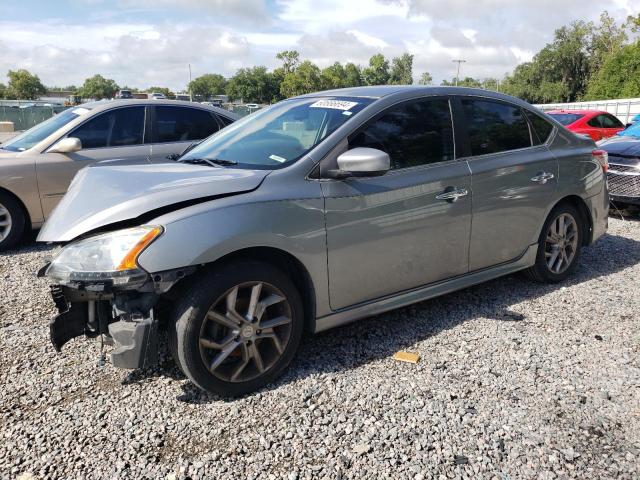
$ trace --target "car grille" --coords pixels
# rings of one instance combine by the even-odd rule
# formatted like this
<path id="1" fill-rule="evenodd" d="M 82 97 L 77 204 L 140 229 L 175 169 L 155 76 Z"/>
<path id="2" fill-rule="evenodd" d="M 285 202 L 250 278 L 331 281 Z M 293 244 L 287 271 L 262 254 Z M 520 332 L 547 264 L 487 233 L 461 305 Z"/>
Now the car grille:
<path id="1" fill-rule="evenodd" d="M 607 172 L 609 190 L 609 194 L 630 197 L 640 197 L 640 167 L 616 164 L 610 164 L 608 174 Z"/>

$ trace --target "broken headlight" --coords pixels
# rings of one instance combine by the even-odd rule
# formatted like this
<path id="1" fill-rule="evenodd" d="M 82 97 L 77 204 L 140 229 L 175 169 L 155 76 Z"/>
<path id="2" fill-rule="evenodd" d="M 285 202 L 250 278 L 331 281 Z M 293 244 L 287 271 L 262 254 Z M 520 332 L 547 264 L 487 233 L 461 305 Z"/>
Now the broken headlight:
<path id="1" fill-rule="evenodd" d="M 116 286 L 134 286 L 146 281 L 147 273 L 138 266 L 137 259 L 140 253 L 162 233 L 162 227 L 156 226 L 141 226 L 93 236 L 70 244 L 61 249 L 46 271 L 46 275 L 52 282 L 65 285 L 78 282 L 96 283 L 107 281 Z"/>

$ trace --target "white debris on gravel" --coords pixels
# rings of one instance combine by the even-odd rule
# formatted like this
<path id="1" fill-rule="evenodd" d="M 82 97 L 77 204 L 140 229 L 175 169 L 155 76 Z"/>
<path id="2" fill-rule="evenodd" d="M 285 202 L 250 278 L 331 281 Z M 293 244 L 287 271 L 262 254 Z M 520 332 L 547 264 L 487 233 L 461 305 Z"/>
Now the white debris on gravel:
<path id="1" fill-rule="evenodd" d="M 241 399 L 226 401 L 201 393 L 181 375 L 166 355 L 158 369 L 132 372 L 97 366 L 99 343 L 75 338 L 58 355 L 48 341 L 48 319 L 55 313 L 45 280 L 34 277 L 50 250 L 34 245 L 0 255 L 0 478 L 238 479 L 379 478 L 490 478 L 501 479 L 606 478 L 629 479 L 640 478 L 640 353 L 640 220 L 611 220 L 609 234 L 595 245 L 584 250 L 581 266 L 574 278 L 562 285 L 542 285 L 514 275 L 308 338 L 287 374 L 271 387 Z M 392 356 L 398 349 L 420 353 L 421 361 L 415 365 L 393 361 Z"/>

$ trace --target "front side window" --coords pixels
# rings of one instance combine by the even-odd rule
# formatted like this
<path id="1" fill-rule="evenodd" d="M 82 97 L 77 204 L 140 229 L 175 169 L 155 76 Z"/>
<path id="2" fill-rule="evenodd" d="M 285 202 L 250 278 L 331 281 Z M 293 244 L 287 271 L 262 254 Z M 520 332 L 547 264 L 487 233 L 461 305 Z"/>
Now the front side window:
<path id="1" fill-rule="evenodd" d="M 31 148 L 55 132 L 80 116 L 89 113 L 90 109 L 81 107 L 66 110 L 48 119 L 4 143 L 0 147 L 0 148 L 11 151 L 23 151 Z"/>
<path id="2" fill-rule="evenodd" d="M 220 127 L 214 114 L 206 110 L 184 107 L 162 106 L 157 106 L 155 109 L 155 131 L 153 143 L 180 142 L 203 139 L 218 131 Z"/>
<path id="3" fill-rule="evenodd" d="M 480 99 L 462 99 L 462 106 L 465 117 L 471 150 L 473 156 L 496 153 L 524 148 L 532 146 L 531 138 L 528 125 L 521 108 L 517 106 L 495 101 Z"/>
<path id="4" fill-rule="evenodd" d="M 603 128 L 623 128 L 624 126 L 617 118 L 612 115 L 608 114 L 604 115 L 601 115 L 601 123 Z"/>
<path id="5" fill-rule="evenodd" d="M 452 123 L 448 99 L 422 99 L 394 106 L 354 135 L 349 141 L 349 148 L 363 147 L 374 148 L 384 151 L 390 155 L 392 169 L 399 169 L 454 159 L 454 147 Z"/>
<path id="6" fill-rule="evenodd" d="M 94 118 L 79 127 L 67 136 L 78 138 L 81 142 L 83 149 L 139 145 L 143 143 L 145 111 L 145 106 L 136 107 L 118 108 L 99 114 Z"/>
<path id="7" fill-rule="evenodd" d="M 369 104 L 374 99 L 355 97 L 330 97 L 312 98 L 306 97 L 287 100 L 250 114 L 216 133 L 180 158 L 180 161 L 190 162 L 203 161 L 207 163 L 222 162 L 234 168 L 275 169 L 294 163 Z"/>

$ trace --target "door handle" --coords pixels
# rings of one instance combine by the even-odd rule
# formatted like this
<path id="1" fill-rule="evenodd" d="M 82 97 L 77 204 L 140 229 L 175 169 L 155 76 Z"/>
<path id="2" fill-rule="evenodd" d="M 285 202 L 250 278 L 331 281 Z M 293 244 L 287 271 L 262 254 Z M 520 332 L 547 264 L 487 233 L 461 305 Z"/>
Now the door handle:
<path id="1" fill-rule="evenodd" d="M 436 200 L 444 200 L 454 202 L 459 198 L 468 195 L 467 189 L 458 189 L 454 187 L 447 187 L 444 192 L 435 196 Z"/>
<path id="2" fill-rule="evenodd" d="M 550 180 L 554 178 L 554 174 L 553 173 L 545 172 L 539 172 L 537 175 L 531 178 L 531 181 L 539 183 L 544 184 L 549 180 Z"/>

